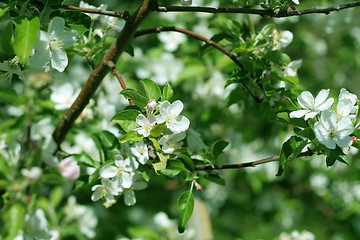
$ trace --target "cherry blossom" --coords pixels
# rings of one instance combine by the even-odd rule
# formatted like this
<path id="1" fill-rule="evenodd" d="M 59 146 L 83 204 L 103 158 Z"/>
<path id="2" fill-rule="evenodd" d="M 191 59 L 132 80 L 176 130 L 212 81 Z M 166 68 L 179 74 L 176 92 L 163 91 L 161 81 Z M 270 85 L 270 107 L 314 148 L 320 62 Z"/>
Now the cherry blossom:
<path id="1" fill-rule="evenodd" d="M 106 178 L 102 178 L 101 181 L 101 185 L 97 185 L 93 186 L 91 190 L 94 191 L 91 197 L 92 201 L 97 201 L 103 197 L 104 197 L 107 203 L 110 204 L 114 203 L 115 201 L 114 195 L 115 196 L 119 195 L 119 189 L 117 183 L 114 181 L 110 181 L 110 180 Z"/>
<path id="2" fill-rule="evenodd" d="M 172 153 L 178 148 L 182 145 L 178 142 L 184 139 L 186 135 L 185 132 L 181 132 L 179 133 L 174 133 L 170 135 L 165 135 L 159 140 L 159 144 L 162 145 L 162 150 L 166 153 Z"/>

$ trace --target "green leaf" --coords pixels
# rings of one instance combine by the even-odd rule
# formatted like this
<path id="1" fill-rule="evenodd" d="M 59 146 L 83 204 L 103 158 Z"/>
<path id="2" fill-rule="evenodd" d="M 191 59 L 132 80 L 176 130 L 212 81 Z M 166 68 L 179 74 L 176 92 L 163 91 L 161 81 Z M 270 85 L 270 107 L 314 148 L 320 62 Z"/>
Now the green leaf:
<path id="1" fill-rule="evenodd" d="M 159 87 L 156 83 L 149 79 L 145 79 L 140 82 L 143 84 L 143 85 L 147 96 L 149 100 L 153 100 L 157 101 L 161 96 L 161 91 Z"/>
<path id="2" fill-rule="evenodd" d="M 106 130 L 103 130 L 100 135 L 101 141 L 104 147 L 107 148 L 113 148 L 117 146 L 118 144 L 118 140 L 116 136 L 112 133 Z"/>
<path id="3" fill-rule="evenodd" d="M 223 140 L 219 140 L 215 142 L 212 148 L 212 153 L 214 157 L 215 161 L 217 159 L 219 155 L 223 153 L 223 151 L 228 145 L 230 143 Z"/>
<path id="4" fill-rule="evenodd" d="M 63 197 L 64 191 L 63 193 L 63 188 L 60 186 L 58 186 L 56 187 L 52 190 L 50 194 L 50 198 L 49 199 L 52 204 L 53 207 L 57 207 L 61 201 Z"/>
<path id="5" fill-rule="evenodd" d="M 208 174 L 207 174 L 203 177 L 207 180 L 218 184 L 224 186 L 225 184 L 225 180 L 218 175 L 219 174 L 210 173 Z"/>
<path id="6" fill-rule="evenodd" d="M 122 144 L 126 142 L 131 141 L 137 142 L 142 140 L 143 138 L 143 136 L 139 134 L 135 131 L 130 131 L 132 132 L 129 132 L 122 137 L 122 138 L 118 141 Z"/>
<path id="7" fill-rule="evenodd" d="M 136 117 L 142 112 L 132 109 L 128 109 L 130 110 L 125 110 L 116 114 L 111 120 L 111 122 L 118 123 L 125 132 L 129 132 L 140 126 L 136 123 Z"/>
<path id="8" fill-rule="evenodd" d="M 186 154 L 183 153 L 179 153 L 179 157 L 184 160 L 185 165 L 190 169 L 194 169 L 194 164 L 191 158 L 191 157 Z"/>
<path id="9" fill-rule="evenodd" d="M 8 103 L 13 105 L 17 103 L 19 99 L 19 98 L 15 91 L 11 88 L 6 87 L 2 86 L 0 86 L 0 103 Z"/>
<path id="10" fill-rule="evenodd" d="M 38 34 L 40 27 L 40 23 L 38 18 L 33 18 L 30 22 L 27 18 L 23 18 L 16 21 L 15 22 L 15 38 L 13 46 L 16 54 L 20 59 L 21 64 L 24 66 L 32 50 L 37 39 Z"/>
<path id="11" fill-rule="evenodd" d="M 4 8 L 0 8 L 0 17 L 4 15 L 4 14 L 9 8 L 10 7 L 6 7 Z"/>
<path id="12" fill-rule="evenodd" d="M 282 65 L 286 65 L 290 62 L 290 58 L 287 54 L 280 52 L 282 51 L 277 50 L 273 50 L 266 53 L 264 57 L 265 58 L 276 64 L 282 66 Z"/>
<path id="13" fill-rule="evenodd" d="M 153 240 L 157 240 L 161 239 L 161 238 L 157 232 L 148 227 L 144 226 L 138 226 L 134 227 L 131 227 L 127 229 L 128 232 L 131 238 L 135 239 L 144 239 Z"/>
<path id="14" fill-rule="evenodd" d="M 161 148 L 161 147 L 157 140 L 158 139 L 152 138 L 150 136 L 149 140 L 153 143 L 154 147 L 158 149 L 159 151 Z"/>
<path id="15" fill-rule="evenodd" d="M 336 148 L 335 149 L 331 149 L 328 154 L 326 158 L 326 163 L 328 167 L 332 166 L 335 162 L 337 160 L 344 163 L 349 165 L 350 164 L 350 160 L 348 156 L 345 154 L 344 153 L 340 147 L 336 146 Z"/>
<path id="16" fill-rule="evenodd" d="M 148 102 L 148 100 L 144 95 L 144 94 L 138 91 L 133 89 L 128 88 L 126 89 L 125 89 L 120 92 L 124 97 L 128 99 L 132 99 L 137 106 L 141 109 L 144 109 Z"/>
<path id="17" fill-rule="evenodd" d="M 1 43 L 1 47 L 5 52 L 9 53 L 13 53 L 14 51 L 13 46 L 12 46 L 14 41 L 13 28 L 13 22 L 11 21 L 9 21 L 7 25 L 4 28 L 1 35 L 0 39 Z"/>
<path id="18" fill-rule="evenodd" d="M 86 14 L 79 11 L 64 11 L 59 15 L 63 18 L 66 19 L 66 24 L 69 25 L 81 25 L 87 29 L 89 29 L 91 25 L 91 17 Z"/>
<path id="19" fill-rule="evenodd" d="M 169 160 L 169 155 L 164 155 L 160 153 L 158 153 L 158 154 L 160 161 L 161 162 L 153 163 L 153 165 L 155 172 L 159 172 L 158 171 L 166 169 L 167 163 L 168 158 Z"/>
<path id="20" fill-rule="evenodd" d="M 169 100 L 171 99 L 173 95 L 173 91 L 170 84 L 167 83 L 163 89 L 163 92 L 162 101 Z"/>
<path id="21" fill-rule="evenodd" d="M 282 76 L 282 79 L 287 82 L 291 83 L 295 85 L 298 85 L 299 84 L 299 80 L 298 77 L 294 76 Z"/>
<path id="22" fill-rule="evenodd" d="M 276 176 L 281 176 L 283 172 L 288 161 L 290 161 L 296 158 L 301 152 L 304 147 L 308 144 L 308 140 L 304 140 L 301 138 L 296 136 L 292 136 L 289 140 L 284 143 L 281 149 L 280 154 L 280 161 L 278 173 L 277 172 Z"/>
<path id="23" fill-rule="evenodd" d="M 4 214 L 5 218 L 6 229 L 8 229 L 8 235 L 6 239 L 12 240 L 18 233 L 20 229 L 22 229 L 24 219 L 25 215 L 25 207 L 17 203 L 16 203 L 12 205 L 11 206 Z"/>
<path id="24" fill-rule="evenodd" d="M 194 208 L 194 198 L 191 192 L 189 191 L 185 192 L 179 197 L 177 204 L 178 209 L 180 213 L 180 222 L 178 227 L 178 231 L 181 233 L 183 233 L 184 232 L 186 223 L 187 223 L 191 216 Z"/>
<path id="25" fill-rule="evenodd" d="M 151 130 L 150 133 L 151 136 L 156 137 L 160 136 L 167 128 L 166 125 L 165 121 L 164 123 L 155 125 Z"/>

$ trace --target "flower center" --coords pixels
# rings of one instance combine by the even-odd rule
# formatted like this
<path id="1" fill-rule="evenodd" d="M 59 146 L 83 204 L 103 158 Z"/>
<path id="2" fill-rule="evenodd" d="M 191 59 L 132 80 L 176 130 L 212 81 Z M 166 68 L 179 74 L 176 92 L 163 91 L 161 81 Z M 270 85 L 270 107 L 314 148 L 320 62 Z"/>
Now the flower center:
<path id="1" fill-rule="evenodd" d="M 336 136 L 337 132 L 338 131 L 334 128 L 330 128 L 328 131 L 328 134 L 331 139 L 332 139 Z"/>
<path id="2" fill-rule="evenodd" d="M 117 171 L 120 175 L 124 173 L 125 171 L 123 167 L 119 167 L 118 166 Z"/>
<path id="3" fill-rule="evenodd" d="M 165 121 L 169 123 L 171 123 L 175 122 L 175 116 L 172 114 L 168 114 L 170 115 L 166 116 Z"/>
<path id="4" fill-rule="evenodd" d="M 150 124 L 146 123 L 144 126 L 144 129 L 149 132 L 151 129 L 152 128 Z"/>
<path id="5" fill-rule="evenodd" d="M 51 51 L 55 51 L 63 48 L 64 43 L 61 40 L 57 39 L 52 39 L 54 40 L 50 40 L 49 44 L 50 48 Z"/>
<path id="6" fill-rule="evenodd" d="M 106 187 L 103 187 L 102 190 L 102 195 L 105 196 L 107 194 L 108 190 Z"/>

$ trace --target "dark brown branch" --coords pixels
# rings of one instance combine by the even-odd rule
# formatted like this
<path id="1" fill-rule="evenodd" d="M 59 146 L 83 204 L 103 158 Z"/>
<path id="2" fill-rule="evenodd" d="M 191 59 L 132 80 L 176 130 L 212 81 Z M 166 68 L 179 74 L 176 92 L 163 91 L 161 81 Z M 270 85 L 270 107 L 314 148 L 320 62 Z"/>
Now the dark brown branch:
<path id="1" fill-rule="evenodd" d="M 238 60 L 236 56 L 232 53 L 226 49 L 215 42 L 202 36 L 188 30 L 172 26 L 168 27 L 162 27 L 146 29 L 137 31 L 134 36 L 134 37 L 138 37 L 144 35 L 154 33 L 158 33 L 168 31 L 174 31 L 186 34 L 196 39 L 204 42 L 219 50 L 229 57 L 233 62 L 241 68 L 243 68 L 243 65 Z M 242 84 L 243 86 L 249 93 L 254 99 L 257 103 L 262 101 L 257 97 L 253 95 L 253 94 L 247 86 L 243 83 Z"/>
<path id="2" fill-rule="evenodd" d="M 63 141 L 67 133 L 71 128 L 74 122 L 86 106 L 95 93 L 105 75 L 110 71 L 109 62 L 116 62 L 119 56 L 121 55 L 132 39 L 137 29 L 156 3 L 156 0 L 144 0 L 140 7 L 131 17 L 129 21 L 127 21 L 123 29 L 106 54 L 100 63 L 91 73 L 87 81 L 76 99 L 72 105 L 66 112 L 58 124 L 53 134 L 53 138 L 58 145 Z"/>
<path id="3" fill-rule="evenodd" d="M 164 12 L 200 12 L 217 14 L 218 13 L 235 13 L 252 14 L 259 15 L 263 17 L 286 17 L 302 15 L 311 14 L 330 14 L 331 12 L 360 6 L 360 2 L 354 2 L 352 3 L 343 4 L 325 8 L 315 8 L 299 10 L 296 10 L 292 8 L 276 9 L 261 9 L 239 8 L 223 8 L 201 7 L 192 7 L 170 6 L 159 6 L 153 11 Z"/>
<path id="4" fill-rule="evenodd" d="M 251 162 L 237 164 L 221 165 L 215 165 L 213 166 L 209 165 L 195 168 L 195 171 L 200 171 L 204 170 L 206 171 L 218 169 L 228 169 L 241 168 L 250 167 L 254 167 L 257 165 L 280 160 L 278 156 L 274 156 L 272 157 L 271 157 L 255 161 Z"/>
<path id="5" fill-rule="evenodd" d="M 120 74 L 116 68 L 115 64 L 113 62 L 109 62 L 108 64 L 112 71 L 114 75 L 118 80 L 122 88 L 122 89 L 126 89 L 127 88 L 125 82 Z M 132 99 L 128 99 L 130 104 L 133 105 L 135 105 Z"/>
<path id="6" fill-rule="evenodd" d="M 219 50 L 229 57 L 235 63 L 241 68 L 243 68 L 243 66 L 237 59 L 235 55 L 215 42 L 202 36 L 188 30 L 172 26 L 168 27 L 162 27 L 146 29 L 137 31 L 134 36 L 134 37 L 138 37 L 144 35 L 153 33 L 157 33 L 169 31 L 173 31 L 183 33 L 208 44 Z"/>
<path id="7" fill-rule="evenodd" d="M 62 5 L 61 7 L 62 9 L 73 10 L 82 11 L 80 12 L 95 14 L 103 15 L 116 17 L 126 19 L 124 20 L 128 20 L 130 19 L 130 15 L 129 12 L 125 11 L 123 13 L 121 12 L 109 11 L 100 9 L 88 8 L 84 8 L 68 5 Z"/>

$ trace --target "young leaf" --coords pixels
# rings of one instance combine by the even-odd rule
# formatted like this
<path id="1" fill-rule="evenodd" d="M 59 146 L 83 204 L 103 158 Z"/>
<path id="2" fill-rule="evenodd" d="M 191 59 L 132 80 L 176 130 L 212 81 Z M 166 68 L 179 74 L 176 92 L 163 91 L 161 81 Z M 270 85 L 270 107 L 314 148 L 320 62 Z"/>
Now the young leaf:
<path id="1" fill-rule="evenodd" d="M 178 227 L 178 231 L 181 233 L 183 233 L 184 232 L 186 223 L 187 223 L 191 216 L 194 208 L 194 198 L 191 192 L 190 191 L 186 191 L 188 192 L 185 192 L 179 197 L 177 205 L 178 209 L 180 213 L 180 222 Z"/>
<path id="2" fill-rule="evenodd" d="M 283 172 L 288 161 L 290 161 L 294 159 L 300 154 L 302 150 L 308 143 L 308 141 L 296 136 L 292 136 L 289 140 L 284 143 L 281 149 L 280 154 L 280 161 L 278 173 L 277 172 L 276 176 L 281 176 Z"/>
<path id="3" fill-rule="evenodd" d="M 145 79 L 140 82 L 143 84 L 146 93 L 149 100 L 151 99 L 157 101 L 161 96 L 161 91 L 159 87 L 156 83 L 149 79 Z"/>
<path id="4" fill-rule="evenodd" d="M 326 158 L 326 162 L 328 167 L 332 166 L 335 162 L 337 160 L 344 163 L 349 165 L 350 164 L 350 160 L 348 156 L 345 154 L 344 153 L 341 148 L 337 146 L 335 149 L 330 150 Z"/>
<path id="5" fill-rule="evenodd" d="M 164 131 L 166 128 L 166 123 L 164 122 L 165 123 L 155 125 L 151 130 L 150 133 L 151 136 L 156 137 L 160 136 Z"/>
<path id="6" fill-rule="evenodd" d="M 126 142 L 131 141 L 137 142 L 142 140 L 143 138 L 143 136 L 139 134 L 135 131 L 131 131 L 129 132 L 122 137 L 122 138 L 118 141 L 122 144 Z"/>
<path id="7" fill-rule="evenodd" d="M 217 159 L 220 154 L 222 154 L 224 149 L 228 146 L 229 142 L 223 141 L 225 140 L 219 140 L 215 142 L 212 148 L 212 152 L 215 160 Z"/>
<path id="8" fill-rule="evenodd" d="M 158 171 L 166 169 L 167 163 L 168 158 L 169 160 L 169 155 L 164 155 L 160 153 L 158 153 L 158 155 L 160 160 L 161 161 L 153 164 L 153 165 L 155 172 L 159 172 Z"/>
<path id="9" fill-rule="evenodd" d="M 137 106 L 141 109 L 142 109 L 147 105 L 148 101 L 148 100 L 144 95 L 144 94 L 138 91 L 133 89 L 128 88 L 126 89 L 125 89 L 120 92 L 124 97 L 128 99 L 132 99 Z"/>
<path id="10" fill-rule="evenodd" d="M 171 99 L 173 95 L 173 91 L 170 85 L 170 84 L 167 83 L 163 89 L 163 92 L 162 101 L 169 100 Z"/>
<path id="11" fill-rule="evenodd" d="M 112 122 L 117 123 L 119 124 L 124 131 L 129 132 L 140 126 L 136 123 L 136 117 L 142 112 L 132 109 L 128 109 L 130 110 L 125 110 L 116 114 L 111 120 Z"/>
<path id="12" fill-rule="evenodd" d="M 15 21 L 15 38 L 13 46 L 16 54 L 19 58 L 22 65 L 24 66 L 32 50 L 37 39 L 38 34 L 40 27 L 40 23 L 38 18 L 34 18 L 30 21 L 26 18 L 24 18 L 17 21 Z"/>

